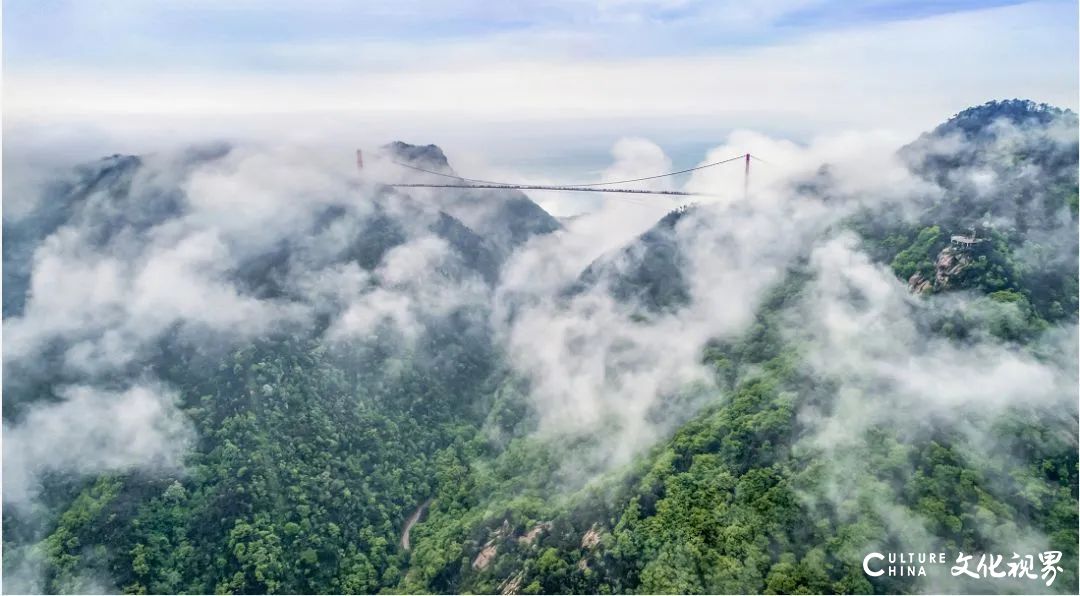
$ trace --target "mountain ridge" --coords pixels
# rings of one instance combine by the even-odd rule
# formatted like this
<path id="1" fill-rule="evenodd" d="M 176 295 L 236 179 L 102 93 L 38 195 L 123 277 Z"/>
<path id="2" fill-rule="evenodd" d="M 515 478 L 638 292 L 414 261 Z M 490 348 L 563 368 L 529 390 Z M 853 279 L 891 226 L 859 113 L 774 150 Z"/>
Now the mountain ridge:
<path id="1" fill-rule="evenodd" d="M 801 200 L 838 209 L 837 221 L 785 206 L 694 207 L 669 213 L 636 239 L 584 266 L 567 294 L 543 296 L 530 326 L 510 327 L 492 315 L 504 263 L 563 226 L 522 193 L 375 189 L 364 203 L 336 196 L 330 182 L 299 204 L 291 187 L 278 198 L 261 162 L 251 183 L 217 186 L 219 170 L 245 172 L 242 154 L 212 152 L 196 183 L 145 186 L 145 159 L 119 156 L 95 164 L 25 219 L 4 222 L 5 342 L 5 440 L 4 566 L 6 591 L 88 592 L 588 593 L 915 592 L 934 589 L 1032 591 L 1044 582 L 966 582 L 966 578 L 867 577 L 860 564 L 869 549 L 998 552 L 1037 545 L 1076 560 L 1077 492 L 1075 378 L 1076 276 L 1076 153 L 1070 137 L 1040 152 L 1028 151 L 1075 114 L 1008 102 L 1006 126 L 989 116 L 999 104 L 956 118 L 998 131 L 949 151 L 942 142 L 953 130 L 937 128 L 899 150 L 917 176 L 934 182 L 940 194 L 911 197 L 909 208 L 839 195 L 822 176 Z M 983 239 L 946 283 L 914 296 L 907 285 L 914 274 L 933 278 L 950 236 L 973 223 Z M 120 291 L 88 290 L 69 305 L 76 318 L 42 317 L 37 299 L 110 274 Z M 405 162 L 453 173 L 442 149 L 398 142 L 385 149 Z M 668 352 L 679 356 L 700 327 L 714 334 L 663 383 L 652 378 Z M 244 191 L 264 193 L 266 220 L 244 222 Z M 757 225 L 772 226 L 772 238 L 793 238 L 783 250 L 753 245 Z M 1075 593 L 1077 569 L 1068 567 L 1049 590 Z M 144 293 L 149 262 L 157 280 L 175 281 L 164 294 Z M 216 298 L 209 307 L 168 311 L 204 294 Z M 984 168 L 1011 174 L 980 188 Z M 38 263 L 73 264 L 50 278 Z M 117 403 L 130 404 L 124 416 L 100 417 Z M 9 290 L 27 305 L 8 312 Z M 128 437 L 138 454 L 107 438 Z"/>

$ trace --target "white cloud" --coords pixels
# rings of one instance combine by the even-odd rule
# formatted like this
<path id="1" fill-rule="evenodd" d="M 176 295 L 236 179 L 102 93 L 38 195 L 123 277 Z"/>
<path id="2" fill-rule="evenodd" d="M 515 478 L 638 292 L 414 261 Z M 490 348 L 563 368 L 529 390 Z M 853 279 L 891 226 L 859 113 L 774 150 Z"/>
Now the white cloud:
<path id="1" fill-rule="evenodd" d="M 85 474 L 120 471 L 136 468 L 171 469 L 179 472 L 181 458 L 193 437 L 189 422 L 175 407 L 173 393 L 154 385 L 136 385 L 124 391 L 108 391 L 86 386 L 69 386 L 59 391 L 64 401 L 34 405 L 17 426 L 4 423 L 3 460 L 4 481 L 3 498 L 5 504 L 25 504 L 38 493 L 40 476 L 45 473 L 77 473 Z"/>
<path id="2" fill-rule="evenodd" d="M 469 275 L 458 278 L 451 272 L 460 271 L 450 246 L 442 239 L 432 236 L 426 236 L 397 246 L 388 251 L 372 275 L 377 284 L 348 298 L 345 310 L 327 332 L 332 340 L 362 339 L 375 332 L 379 325 L 387 323 L 409 340 L 416 339 L 434 317 L 443 317 L 462 307 L 486 303 L 489 291 L 479 278 Z"/>
<path id="3" fill-rule="evenodd" d="M 614 300 L 603 282 L 568 300 L 559 298 L 561 288 L 575 281 L 583 268 L 614 242 L 624 243 L 627 232 L 641 233 L 626 207 L 622 219 L 606 211 L 584 217 L 567 232 L 534 241 L 513 259 L 504 272 L 496 305 L 496 319 L 510 359 L 518 373 L 531 380 L 531 396 L 540 416 L 541 432 L 548 436 L 580 433 L 597 435 L 596 451 L 585 453 L 571 465 L 578 468 L 622 462 L 669 431 L 673 421 L 658 422 L 653 414 L 666 400 L 694 385 L 710 386 L 713 374 L 700 364 L 701 351 L 708 340 L 736 336 L 746 329 L 767 289 L 781 280 L 790 261 L 807 250 L 813 238 L 845 212 L 842 208 L 828 209 L 817 199 L 775 194 L 765 201 L 714 205 L 690 212 L 677 223 L 671 236 L 684 258 L 672 262 L 688 282 L 690 303 L 674 312 L 642 316 L 637 306 Z M 680 414 L 689 417 L 700 403 L 692 400 L 679 406 Z"/>
<path id="4" fill-rule="evenodd" d="M 524 124 L 537 121 L 576 127 L 581 135 L 604 125 L 596 121 L 658 119 L 697 126 L 702 134 L 735 127 L 808 132 L 843 127 L 889 127 L 910 134 L 964 107 L 994 98 L 1020 96 L 1076 108 L 1078 91 L 1075 23 L 1062 23 L 1060 6 L 1034 3 L 818 33 L 780 43 L 722 49 L 688 56 L 552 59 L 542 52 L 508 59 L 508 48 L 521 40 L 483 38 L 455 44 L 478 44 L 482 51 L 465 59 L 438 59 L 449 49 L 435 42 L 429 49 L 431 62 L 402 49 L 402 61 L 393 70 L 356 68 L 326 72 L 285 73 L 221 72 L 132 72 L 49 69 L 8 71 L 4 92 L 7 114 L 17 121 L 46 122 L 67 119 L 124 127 L 117 121 L 137 113 L 156 116 L 142 127 L 163 130 L 169 118 L 229 116 L 213 125 L 234 132 L 258 115 L 293 114 L 310 131 L 410 128 L 418 118 L 435 124 L 426 128 L 432 137 L 464 125 Z M 292 134 L 275 119 L 263 134 Z M 368 50 L 361 44 L 340 52 L 364 55 Z M 382 48 L 379 55 L 393 55 L 397 50 Z"/>

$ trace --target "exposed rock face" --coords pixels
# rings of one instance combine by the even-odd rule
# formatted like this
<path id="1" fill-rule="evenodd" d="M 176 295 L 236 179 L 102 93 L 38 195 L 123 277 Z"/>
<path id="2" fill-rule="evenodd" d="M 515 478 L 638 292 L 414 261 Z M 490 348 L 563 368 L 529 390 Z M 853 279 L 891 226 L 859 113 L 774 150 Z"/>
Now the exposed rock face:
<path id="1" fill-rule="evenodd" d="M 917 272 L 911 276 L 908 281 L 908 287 L 910 292 L 918 294 L 922 294 L 931 290 L 933 286 L 932 281 L 927 280 L 921 273 Z"/>
<path id="2" fill-rule="evenodd" d="M 581 548 L 586 549 L 592 549 L 599 545 L 600 539 L 600 534 L 598 530 L 598 524 L 594 523 L 592 527 L 583 535 L 581 543 Z"/>
<path id="3" fill-rule="evenodd" d="M 444 153 L 438 146 L 431 144 L 424 146 L 411 144 L 400 141 L 395 141 L 384 146 L 383 150 L 387 151 L 397 159 L 418 167 L 440 172 L 453 174 L 453 172 Z"/>
<path id="4" fill-rule="evenodd" d="M 971 263 L 971 257 L 969 253 L 965 251 L 955 249 L 952 247 L 947 247 L 939 253 L 935 266 L 935 277 L 934 284 L 936 289 L 946 289 L 949 285 L 951 280 L 964 269 L 967 265 Z"/>
<path id="5" fill-rule="evenodd" d="M 525 546 L 531 545 L 536 539 L 541 534 L 545 531 L 550 530 L 552 524 L 549 522 L 545 522 L 536 525 L 523 535 L 518 538 L 519 543 Z"/>
<path id="6" fill-rule="evenodd" d="M 509 596 L 517 594 L 522 582 L 523 577 L 523 573 L 519 571 L 519 573 L 505 580 L 501 586 L 501 594 L 504 596 Z"/>
<path id="7" fill-rule="evenodd" d="M 511 535 L 512 531 L 508 520 L 504 520 L 501 526 L 495 532 L 472 562 L 472 568 L 478 571 L 482 571 L 487 568 L 496 556 L 498 551 L 497 542 Z"/>
<path id="8" fill-rule="evenodd" d="M 970 253 L 950 246 L 943 249 L 939 254 L 935 263 L 934 279 L 928 279 L 921 273 L 917 272 L 908 279 L 908 288 L 912 293 L 923 294 L 930 292 L 946 290 L 950 287 L 952 280 L 972 262 Z"/>
<path id="9" fill-rule="evenodd" d="M 472 563 L 472 568 L 478 571 L 482 571 L 488 567 L 493 560 L 497 553 L 497 546 L 490 540 L 477 556 Z"/>

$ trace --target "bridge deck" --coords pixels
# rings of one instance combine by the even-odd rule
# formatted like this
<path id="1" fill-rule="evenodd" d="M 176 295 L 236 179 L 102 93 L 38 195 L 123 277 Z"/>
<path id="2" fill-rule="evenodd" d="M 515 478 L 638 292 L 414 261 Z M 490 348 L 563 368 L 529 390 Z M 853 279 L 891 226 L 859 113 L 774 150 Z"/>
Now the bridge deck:
<path id="1" fill-rule="evenodd" d="M 651 190 L 641 189 L 624 189 L 570 186 L 538 185 L 523 185 L 473 184 L 466 185 L 458 184 L 437 184 L 403 183 L 401 184 L 391 184 L 386 186 L 401 188 L 449 188 L 472 189 L 503 189 L 536 190 L 568 191 L 579 192 L 596 192 L 663 195 L 692 196 L 703 196 L 702 193 L 696 193 L 680 191 Z"/>

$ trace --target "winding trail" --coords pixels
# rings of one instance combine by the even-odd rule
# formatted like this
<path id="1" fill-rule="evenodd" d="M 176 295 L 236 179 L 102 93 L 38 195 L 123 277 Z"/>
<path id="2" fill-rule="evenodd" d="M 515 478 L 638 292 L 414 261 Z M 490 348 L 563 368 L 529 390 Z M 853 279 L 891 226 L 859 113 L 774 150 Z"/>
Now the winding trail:
<path id="1" fill-rule="evenodd" d="M 419 506 L 410 516 L 407 520 L 403 529 L 400 541 L 401 548 L 405 551 L 409 551 L 411 547 L 410 538 L 410 533 L 412 528 L 420 519 L 433 500 L 429 498 Z"/>

